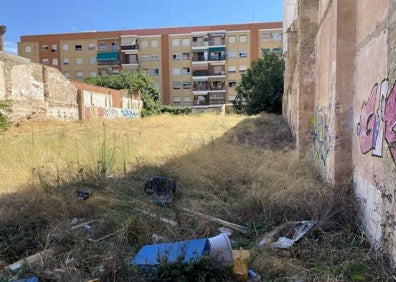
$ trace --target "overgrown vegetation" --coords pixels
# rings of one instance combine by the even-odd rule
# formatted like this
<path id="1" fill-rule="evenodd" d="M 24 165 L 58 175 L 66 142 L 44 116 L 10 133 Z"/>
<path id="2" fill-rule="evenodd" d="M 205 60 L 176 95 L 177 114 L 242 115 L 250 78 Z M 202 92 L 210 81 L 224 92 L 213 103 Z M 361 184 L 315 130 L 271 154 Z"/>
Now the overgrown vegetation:
<path id="1" fill-rule="evenodd" d="M 153 79 L 144 72 L 136 71 L 122 71 L 117 75 L 105 75 L 94 77 L 88 77 L 84 79 L 85 83 L 91 84 L 118 90 L 127 89 L 132 93 L 135 91 L 140 91 L 143 104 L 143 108 L 141 112 L 142 117 L 168 112 L 172 114 L 187 114 L 191 112 L 191 108 L 187 107 L 179 107 L 163 106 L 160 102 L 160 95 L 159 90 L 155 87 Z"/>
<path id="2" fill-rule="evenodd" d="M 102 281 L 235 281 L 230 269 L 220 268 L 208 257 L 203 257 L 194 264 L 161 264 L 156 276 L 130 265 L 130 261 L 144 245 L 159 242 L 168 242 L 211 237 L 218 234 L 220 225 L 184 212 L 184 207 L 247 227 L 247 234 L 234 231 L 230 237 L 233 249 L 245 248 L 252 252 L 248 265 L 266 281 L 389 281 L 393 279 L 386 260 L 370 247 L 364 233 L 358 227 L 350 182 L 335 188 L 324 183 L 309 162 L 296 156 L 290 132 L 280 116 L 264 114 L 249 117 L 238 115 L 222 116 L 211 114 L 180 116 L 165 114 L 140 120 L 88 121 L 72 123 L 53 122 L 27 123 L 7 131 L 0 139 L 0 152 L 2 156 L 0 192 L 0 266 L 4 267 L 18 260 L 44 250 L 49 251 L 34 264 L 28 263 L 14 271 L 3 269 L 0 273 L 0 282 L 15 277 L 21 278 L 36 275 L 42 281 L 85 281 L 96 278 Z M 286 221 L 318 219 L 317 224 L 302 238 L 289 249 L 276 249 L 266 246 L 258 247 L 257 242 L 268 232 Z M 172 194 L 172 206 L 159 206 L 151 203 L 143 192 L 145 179 L 155 175 L 175 178 L 177 185 L 176 193 Z M 90 193 L 84 201 L 76 196 L 76 190 Z M 163 218 L 176 222 L 177 226 L 166 223 Z M 142 210 L 157 216 L 145 215 Z"/>
<path id="3" fill-rule="evenodd" d="M 3 131 L 5 131 L 7 128 L 11 126 L 11 124 L 9 120 L 9 116 L 12 112 L 11 106 L 11 102 L 8 100 L 0 100 L 0 132 Z"/>
<path id="4" fill-rule="evenodd" d="M 270 53 L 252 63 L 251 66 L 246 73 L 242 74 L 241 79 L 238 83 L 236 88 L 237 92 L 237 96 L 233 102 L 233 107 L 236 112 L 251 115 L 257 114 L 264 112 L 279 114 L 282 112 L 283 80 L 284 66 L 284 62 L 282 58 L 274 53 Z"/>

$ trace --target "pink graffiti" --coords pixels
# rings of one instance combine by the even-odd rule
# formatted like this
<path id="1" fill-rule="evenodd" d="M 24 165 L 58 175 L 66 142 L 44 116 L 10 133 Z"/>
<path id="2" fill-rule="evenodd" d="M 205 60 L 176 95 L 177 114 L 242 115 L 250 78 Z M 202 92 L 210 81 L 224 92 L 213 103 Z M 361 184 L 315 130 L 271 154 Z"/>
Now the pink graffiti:
<path id="1" fill-rule="evenodd" d="M 359 125 L 358 131 L 360 142 L 360 146 L 363 153 L 366 153 L 373 149 L 374 149 L 373 136 L 374 138 L 374 127 L 376 119 L 375 110 L 375 104 L 378 85 L 379 84 L 375 84 L 372 90 L 368 101 L 362 105 L 362 110 Z"/>
<path id="2" fill-rule="evenodd" d="M 385 125 L 385 139 L 387 143 L 392 157 L 394 162 L 396 162 L 396 86 L 395 88 L 396 84 L 395 82 L 389 96 L 386 99 L 384 115 Z"/>
<path id="3" fill-rule="evenodd" d="M 394 163 L 396 164 L 396 82 L 393 86 L 387 98 L 386 96 L 388 89 L 388 79 L 382 80 L 379 101 L 379 105 L 376 112 L 376 105 L 378 84 L 375 84 L 371 91 L 368 101 L 363 103 L 360 119 L 357 128 L 357 133 L 359 137 L 361 151 L 365 154 L 372 150 L 374 156 L 382 156 L 382 147 L 384 138 L 387 144 Z"/>

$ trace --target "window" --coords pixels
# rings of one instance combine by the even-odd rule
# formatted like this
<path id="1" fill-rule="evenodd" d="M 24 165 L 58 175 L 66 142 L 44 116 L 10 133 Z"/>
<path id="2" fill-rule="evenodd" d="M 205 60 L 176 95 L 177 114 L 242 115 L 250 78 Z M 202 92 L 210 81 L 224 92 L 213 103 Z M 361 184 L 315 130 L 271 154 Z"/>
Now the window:
<path id="1" fill-rule="evenodd" d="M 173 103 L 176 104 L 180 104 L 181 100 L 179 96 L 175 96 L 173 99 Z"/>
<path id="2" fill-rule="evenodd" d="M 141 55 L 141 59 L 140 57 L 141 61 L 148 61 L 148 55 Z"/>
<path id="3" fill-rule="evenodd" d="M 242 51 L 239 53 L 239 57 L 242 58 L 246 58 L 247 56 L 247 51 Z"/>
<path id="4" fill-rule="evenodd" d="M 228 43 L 230 44 L 234 44 L 236 41 L 236 36 L 229 36 L 228 39 Z"/>
<path id="5" fill-rule="evenodd" d="M 265 42 L 270 42 L 271 41 L 272 35 L 270 34 L 263 34 L 262 37 L 262 41 Z"/>
<path id="6" fill-rule="evenodd" d="M 183 60 L 190 60 L 190 53 L 188 52 L 183 52 Z"/>
<path id="7" fill-rule="evenodd" d="M 42 51 L 47 51 L 48 50 L 48 46 L 46 45 L 42 45 Z"/>
<path id="8" fill-rule="evenodd" d="M 174 53 L 172 57 L 173 60 L 179 60 L 179 54 L 178 53 Z"/>
<path id="9" fill-rule="evenodd" d="M 282 49 L 280 48 L 273 48 L 273 53 L 276 55 L 280 55 L 282 53 Z"/>
<path id="10" fill-rule="evenodd" d="M 263 48 L 262 51 L 262 55 L 263 57 L 270 54 L 270 49 L 268 48 Z"/>
<path id="11" fill-rule="evenodd" d="M 117 42 L 112 42 L 112 50 L 114 51 L 118 51 L 119 49 L 119 43 Z"/>
<path id="12" fill-rule="evenodd" d="M 76 44 L 75 47 L 75 51 L 82 51 L 82 45 L 80 44 Z"/>
<path id="13" fill-rule="evenodd" d="M 69 49 L 69 45 L 67 44 L 63 44 L 62 49 L 64 51 L 68 51 Z"/>
<path id="14" fill-rule="evenodd" d="M 57 66 L 58 64 L 58 59 L 57 58 L 53 58 L 52 60 L 52 64 L 53 66 Z"/>
<path id="15" fill-rule="evenodd" d="M 189 81 L 184 81 L 183 84 L 183 89 L 190 89 L 191 87 L 191 82 Z"/>
<path id="16" fill-rule="evenodd" d="M 180 82 L 172 82 L 172 88 L 175 89 L 180 89 Z"/>
<path id="17" fill-rule="evenodd" d="M 172 70 L 173 75 L 180 75 L 180 68 L 173 68 L 173 72 Z"/>
<path id="18" fill-rule="evenodd" d="M 69 65 L 69 59 L 68 58 L 64 58 L 63 61 L 63 65 Z"/>
<path id="19" fill-rule="evenodd" d="M 152 40 L 151 43 L 151 47 L 154 48 L 158 48 L 158 40 Z"/>
<path id="20" fill-rule="evenodd" d="M 151 59 L 152 57 L 152 61 L 158 61 L 159 59 L 158 60 L 158 55 L 152 55 Z"/>
<path id="21" fill-rule="evenodd" d="M 178 39 L 172 39 L 172 46 L 174 47 L 178 47 L 180 43 L 180 40 Z"/>
<path id="22" fill-rule="evenodd" d="M 188 67 L 183 67 L 183 75 L 189 75 L 190 73 L 190 68 Z"/>
<path id="23" fill-rule="evenodd" d="M 104 51 L 102 50 L 106 50 L 106 43 L 104 42 L 100 42 L 99 45 L 99 50 Z"/>
<path id="24" fill-rule="evenodd" d="M 246 43 L 247 41 L 247 36 L 245 35 L 240 35 L 239 38 L 239 42 L 242 43 Z"/>
<path id="25" fill-rule="evenodd" d="M 57 50 L 57 45 L 52 45 L 51 48 L 51 52 L 56 52 Z"/>
<path id="26" fill-rule="evenodd" d="M 149 69 L 145 68 L 143 68 L 143 72 L 147 75 L 149 74 Z"/>
<path id="27" fill-rule="evenodd" d="M 244 65 L 243 65 L 239 67 L 239 73 L 245 73 L 247 71 L 247 67 Z"/>
<path id="28" fill-rule="evenodd" d="M 96 58 L 94 57 L 89 57 L 88 59 L 88 63 L 92 65 L 95 64 L 96 64 Z"/>
<path id="29" fill-rule="evenodd" d="M 67 71 L 63 73 L 66 78 L 70 78 L 70 72 Z"/>
<path id="30" fill-rule="evenodd" d="M 25 52 L 28 53 L 32 52 L 32 50 L 31 46 L 25 46 Z"/>
<path id="31" fill-rule="evenodd" d="M 154 76 L 158 76 L 159 74 L 159 69 L 157 68 L 153 68 L 152 71 L 152 75 Z"/>
<path id="32" fill-rule="evenodd" d="M 143 40 L 142 42 L 141 40 L 140 47 L 143 48 L 147 48 L 148 46 L 148 41 L 147 40 Z"/>
<path id="33" fill-rule="evenodd" d="M 274 33 L 272 34 L 273 40 L 278 42 L 282 40 L 282 37 L 280 33 Z"/>
<path id="34" fill-rule="evenodd" d="M 89 73 L 90 77 L 96 77 L 97 75 L 96 71 L 90 71 Z"/>
<path id="35" fill-rule="evenodd" d="M 83 72 L 81 71 L 76 71 L 76 78 L 82 78 L 83 76 Z"/>
<path id="36" fill-rule="evenodd" d="M 191 105 L 191 97 L 183 97 L 183 104 L 187 105 Z"/>
<path id="37" fill-rule="evenodd" d="M 228 69 L 228 73 L 236 73 L 236 67 L 234 66 L 229 66 Z"/>
<path id="38" fill-rule="evenodd" d="M 42 64 L 47 65 L 49 64 L 49 60 L 45 58 L 45 59 L 42 60 Z"/>
<path id="39" fill-rule="evenodd" d="M 155 88 L 159 90 L 160 88 L 160 83 L 156 82 L 155 81 L 154 86 Z"/>
<path id="40" fill-rule="evenodd" d="M 228 58 L 236 58 L 236 51 L 229 51 L 227 52 L 228 54 Z"/>
<path id="41" fill-rule="evenodd" d="M 76 58 L 75 62 L 76 64 L 77 65 L 81 65 L 83 62 L 82 58 Z"/>
<path id="42" fill-rule="evenodd" d="M 234 80 L 230 80 L 228 83 L 228 87 L 236 87 L 236 81 Z"/>
<path id="43" fill-rule="evenodd" d="M 182 39 L 182 46 L 190 46 L 190 39 L 186 38 L 184 39 Z"/>
<path id="44" fill-rule="evenodd" d="M 89 43 L 88 46 L 88 50 L 93 51 L 91 50 L 95 50 L 96 46 L 96 44 L 94 43 Z"/>

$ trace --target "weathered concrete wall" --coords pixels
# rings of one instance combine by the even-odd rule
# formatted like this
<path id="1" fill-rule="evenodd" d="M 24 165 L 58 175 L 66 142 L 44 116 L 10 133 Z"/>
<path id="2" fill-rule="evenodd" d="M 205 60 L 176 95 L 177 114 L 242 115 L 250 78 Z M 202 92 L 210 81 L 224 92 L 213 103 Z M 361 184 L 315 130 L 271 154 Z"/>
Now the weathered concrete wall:
<path id="1" fill-rule="evenodd" d="M 80 119 L 101 118 L 106 118 L 110 119 L 119 118 L 139 118 L 143 105 L 143 103 L 140 98 L 140 94 L 138 91 L 130 95 L 126 90 L 116 90 L 85 84 L 78 82 L 72 82 L 79 90 L 79 97 L 78 97 L 80 109 Z"/>
<path id="2" fill-rule="evenodd" d="M 301 153 L 310 155 L 325 179 L 336 185 L 352 181 L 359 204 L 361 223 L 373 246 L 387 253 L 396 267 L 396 134 L 395 130 L 396 122 L 396 1 L 392 0 L 320 0 L 318 6 L 310 5 L 310 1 L 299 1 L 296 20 L 292 25 L 296 31 L 287 33 L 289 45 L 286 64 L 283 115 L 289 122 L 298 142 L 296 146 Z M 313 14 L 316 7 L 318 28 L 313 36 L 314 42 L 304 39 L 303 21 L 307 19 L 307 14 Z M 300 64 L 308 55 L 301 47 L 305 43 L 314 48 L 313 59 Z M 300 122 L 306 122 L 309 114 L 312 118 L 312 128 L 303 129 Z M 303 144 L 310 130 L 312 139 Z M 291 49 L 291 43 L 296 46 L 294 55 Z"/>
<path id="3" fill-rule="evenodd" d="M 140 99 L 140 93 L 129 94 L 124 90 L 115 90 L 86 84 L 78 82 L 71 82 L 66 78 L 55 68 L 31 62 L 30 60 L 2 52 L 0 52 L 0 99 L 8 99 L 12 101 L 12 108 L 13 112 L 11 118 L 12 122 L 18 122 L 28 119 L 36 120 L 49 119 L 72 120 L 82 119 L 95 117 L 108 118 L 132 118 L 140 117 L 140 113 L 143 105 Z"/>

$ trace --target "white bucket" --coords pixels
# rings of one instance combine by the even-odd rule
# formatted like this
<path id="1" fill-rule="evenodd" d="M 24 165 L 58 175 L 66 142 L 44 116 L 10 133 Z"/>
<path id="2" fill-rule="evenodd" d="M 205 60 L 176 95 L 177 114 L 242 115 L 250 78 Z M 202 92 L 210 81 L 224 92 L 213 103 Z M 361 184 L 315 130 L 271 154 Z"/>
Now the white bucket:
<path id="1" fill-rule="evenodd" d="M 234 265 L 233 264 L 233 260 L 231 243 L 227 235 L 223 233 L 219 234 L 219 235 L 209 238 L 208 239 L 210 243 L 210 249 L 209 253 L 212 258 L 222 266 L 225 267 Z"/>

